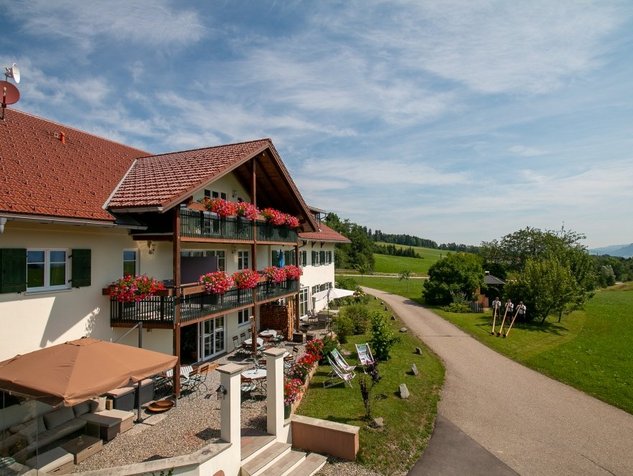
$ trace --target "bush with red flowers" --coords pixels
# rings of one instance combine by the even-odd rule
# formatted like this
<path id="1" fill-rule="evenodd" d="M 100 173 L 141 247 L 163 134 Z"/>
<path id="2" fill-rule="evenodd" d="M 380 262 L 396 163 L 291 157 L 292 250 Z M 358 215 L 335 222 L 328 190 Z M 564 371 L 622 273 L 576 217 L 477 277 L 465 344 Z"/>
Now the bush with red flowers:
<path id="1" fill-rule="evenodd" d="M 295 378 L 287 378 L 284 382 L 284 405 L 291 405 L 298 400 L 302 392 L 302 387 L 303 383 L 301 379 Z"/>
<path id="2" fill-rule="evenodd" d="M 269 266 L 264 269 L 263 274 L 269 282 L 280 283 L 286 281 L 286 273 L 283 268 L 281 268 L 274 266 Z"/>
<path id="3" fill-rule="evenodd" d="M 200 284 L 204 285 L 206 292 L 216 294 L 225 294 L 234 284 L 232 277 L 228 275 L 223 271 L 217 271 L 215 272 L 211 272 L 200 276 L 199 281 Z"/>
<path id="4" fill-rule="evenodd" d="M 302 275 L 302 271 L 300 267 L 293 265 L 287 265 L 283 267 L 286 277 L 286 279 L 291 280 L 299 280 L 301 275 Z"/>
<path id="5" fill-rule="evenodd" d="M 138 302 L 157 293 L 157 292 L 166 289 L 163 283 L 145 275 L 132 276 L 128 274 L 116 281 L 110 288 L 110 296 L 115 297 L 120 302 Z"/>
<path id="6" fill-rule="evenodd" d="M 256 287 L 259 281 L 260 277 L 258 272 L 248 269 L 243 270 L 235 272 L 232 276 L 234 282 L 236 286 L 240 289 L 251 289 Z"/>

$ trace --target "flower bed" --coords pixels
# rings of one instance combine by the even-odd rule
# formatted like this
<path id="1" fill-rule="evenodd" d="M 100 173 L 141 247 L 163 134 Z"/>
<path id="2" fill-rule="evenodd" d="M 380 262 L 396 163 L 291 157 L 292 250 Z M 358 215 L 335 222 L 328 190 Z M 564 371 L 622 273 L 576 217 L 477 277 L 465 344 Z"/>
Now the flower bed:
<path id="1" fill-rule="evenodd" d="M 292 411 L 294 411 L 300 403 L 309 384 L 311 378 L 316 371 L 319 363 L 323 356 L 322 352 L 324 343 L 321 339 L 315 339 L 306 343 L 305 352 L 286 372 L 284 383 L 284 405 L 292 405 Z"/>

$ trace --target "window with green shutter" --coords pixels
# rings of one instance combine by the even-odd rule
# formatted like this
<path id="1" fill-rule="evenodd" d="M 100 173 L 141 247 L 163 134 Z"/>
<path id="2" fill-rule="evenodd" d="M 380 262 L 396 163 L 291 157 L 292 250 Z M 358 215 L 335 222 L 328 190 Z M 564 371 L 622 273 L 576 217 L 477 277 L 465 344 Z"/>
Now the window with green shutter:
<path id="1" fill-rule="evenodd" d="M 91 249 L 72 249 L 71 254 L 72 273 L 71 282 L 73 287 L 83 287 L 91 285 Z"/>
<path id="2" fill-rule="evenodd" d="M 26 249 L 18 248 L 13 248 L 9 249 L 0 249 L 0 293 L 11 293 L 22 292 L 26 290 Z"/>

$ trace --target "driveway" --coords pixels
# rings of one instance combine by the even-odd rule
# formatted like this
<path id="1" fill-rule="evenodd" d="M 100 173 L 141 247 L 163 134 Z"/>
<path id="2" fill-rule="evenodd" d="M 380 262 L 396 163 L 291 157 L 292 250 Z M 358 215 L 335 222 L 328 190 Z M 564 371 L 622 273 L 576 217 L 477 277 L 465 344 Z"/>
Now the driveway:
<path id="1" fill-rule="evenodd" d="M 436 431 L 442 434 L 432 437 L 429 447 L 411 474 L 511 474 L 512 470 L 522 475 L 633 475 L 633 416 L 629 414 L 527 368 L 491 350 L 432 312 L 405 298 L 376 290 L 366 289 L 392 307 L 409 329 L 423 340 L 443 361 L 446 368 L 446 380 L 442 392 Z M 477 471 L 476 459 L 460 461 L 457 455 L 480 449 L 479 463 L 489 465 L 488 472 Z M 459 442 L 460 448 L 455 448 L 450 441 Z"/>

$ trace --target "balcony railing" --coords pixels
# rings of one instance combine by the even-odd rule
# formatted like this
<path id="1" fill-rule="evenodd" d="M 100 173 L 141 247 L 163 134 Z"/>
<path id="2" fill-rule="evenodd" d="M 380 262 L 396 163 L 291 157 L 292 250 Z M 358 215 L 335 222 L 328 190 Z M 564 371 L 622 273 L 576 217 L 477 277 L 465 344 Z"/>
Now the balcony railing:
<path id="1" fill-rule="evenodd" d="M 299 288 L 299 281 L 287 281 L 279 284 L 259 283 L 256 289 L 242 290 L 234 288 L 221 295 L 198 293 L 187 294 L 182 297 L 181 308 L 181 322 L 186 322 L 198 319 L 208 315 L 217 314 L 253 304 L 255 296 L 258 301 L 263 301 L 297 292 Z M 175 314 L 175 296 L 171 295 L 152 296 L 138 302 L 118 302 L 115 297 L 111 298 L 110 319 L 112 325 L 123 324 L 134 324 L 140 321 L 158 327 L 169 327 L 173 326 Z"/>
<path id="2" fill-rule="evenodd" d="M 191 238 L 210 238 L 236 240 L 253 241 L 253 235 L 254 222 L 236 217 L 232 218 L 219 218 L 215 214 L 205 211 L 199 211 L 187 209 L 181 209 L 181 236 Z M 264 241 L 287 242 L 293 243 L 297 241 L 297 232 L 285 226 L 277 226 L 261 221 L 257 221 L 257 241 Z"/>

